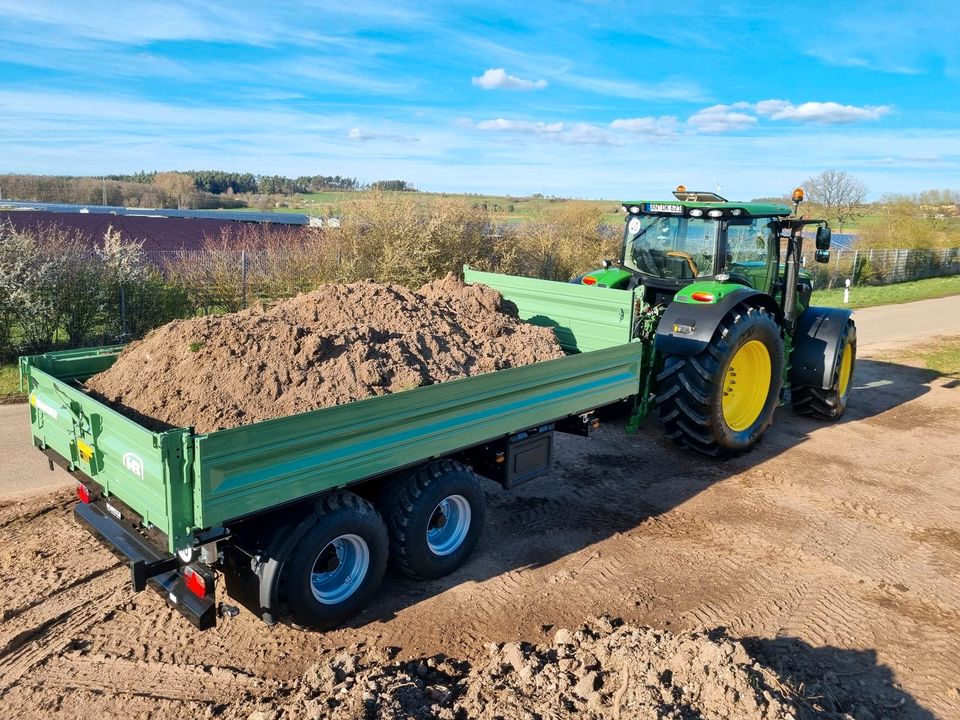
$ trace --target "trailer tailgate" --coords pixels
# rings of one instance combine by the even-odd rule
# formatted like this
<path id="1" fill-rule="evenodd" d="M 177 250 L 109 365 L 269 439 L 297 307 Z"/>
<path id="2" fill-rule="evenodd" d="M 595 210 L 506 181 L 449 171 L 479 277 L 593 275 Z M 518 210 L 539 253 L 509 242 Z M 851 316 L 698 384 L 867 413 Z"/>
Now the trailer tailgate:
<path id="1" fill-rule="evenodd" d="M 623 290 L 478 271 L 464 267 L 465 282 L 484 284 L 500 292 L 503 297 L 517 306 L 519 317 L 530 324 L 553 328 L 560 343 L 568 352 L 586 352 L 620 345 L 632 339 L 636 304 L 633 292 Z"/>
<path id="2" fill-rule="evenodd" d="M 87 394 L 75 382 L 106 369 L 114 361 L 119 347 L 53 353 L 20 358 L 21 373 L 28 383 L 32 434 L 36 447 L 51 450 L 65 460 L 70 469 L 82 472 L 102 487 L 105 495 L 115 495 L 143 518 L 144 522 L 157 527 L 168 536 L 170 551 L 181 541 L 186 541 L 192 526 L 192 497 L 187 469 L 189 449 L 187 429 L 178 429 L 160 433 L 150 431 Z"/>

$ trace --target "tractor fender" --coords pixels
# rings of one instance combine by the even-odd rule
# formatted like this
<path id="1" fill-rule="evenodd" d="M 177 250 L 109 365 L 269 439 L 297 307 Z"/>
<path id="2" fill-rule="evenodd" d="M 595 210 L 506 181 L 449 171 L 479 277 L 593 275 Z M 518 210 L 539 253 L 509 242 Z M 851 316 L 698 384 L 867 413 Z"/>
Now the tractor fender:
<path id="1" fill-rule="evenodd" d="M 755 305 L 766 308 L 775 317 L 779 319 L 781 315 L 780 309 L 769 295 L 751 288 L 743 287 L 727 294 L 715 303 L 702 303 L 670 302 L 658 323 L 655 339 L 655 348 L 660 354 L 685 355 L 696 355 L 706 348 L 720 323 L 737 304 Z"/>
<path id="2" fill-rule="evenodd" d="M 790 381 L 794 385 L 824 389 L 831 387 L 841 339 L 852 311 L 848 309 L 819 307 L 808 307 L 800 317 L 795 334 L 791 356 Z"/>

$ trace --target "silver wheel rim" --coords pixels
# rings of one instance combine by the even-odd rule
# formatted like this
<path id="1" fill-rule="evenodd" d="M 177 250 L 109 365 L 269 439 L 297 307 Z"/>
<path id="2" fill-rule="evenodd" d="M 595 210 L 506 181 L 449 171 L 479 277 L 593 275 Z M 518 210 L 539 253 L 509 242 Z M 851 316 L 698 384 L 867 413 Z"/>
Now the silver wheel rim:
<path id="1" fill-rule="evenodd" d="M 356 534 L 346 534 L 338 537 L 327 544 L 319 553 L 312 567 L 310 578 L 311 592 L 318 602 L 325 605 L 334 605 L 342 602 L 356 592 L 366 576 L 370 563 L 370 552 L 366 541 Z"/>
<path id="2" fill-rule="evenodd" d="M 426 534 L 428 546 L 431 552 L 439 557 L 451 554 L 461 546 L 470 528 L 472 511 L 469 503 L 466 498 L 460 495 L 452 495 L 440 501 L 434 509 L 429 521 Z"/>

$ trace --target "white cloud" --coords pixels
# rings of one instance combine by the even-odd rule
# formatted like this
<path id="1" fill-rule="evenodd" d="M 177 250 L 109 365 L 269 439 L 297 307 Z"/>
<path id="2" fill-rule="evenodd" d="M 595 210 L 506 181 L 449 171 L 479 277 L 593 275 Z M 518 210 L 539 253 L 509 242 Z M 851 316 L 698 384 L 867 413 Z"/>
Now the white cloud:
<path id="1" fill-rule="evenodd" d="M 513 120 L 502 118 L 497 118 L 473 123 L 469 122 L 464 124 L 479 131 L 531 135 L 568 144 L 601 145 L 619 144 L 619 140 L 602 127 L 584 122 L 569 124 L 561 122 L 547 123 L 522 120 Z"/>
<path id="2" fill-rule="evenodd" d="M 664 116 L 656 117 L 648 116 L 635 118 L 615 119 L 610 124 L 611 128 L 647 136 L 658 137 L 666 137 L 675 135 L 679 126 L 679 122 L 675 116 Z"/>
<path id="3" fill-rule="evenodd" d="M 383 140 L 412 143 L 413 142 L 418 142 L 418 138 L 410 136 L 401 135 L 363 129 L 358 127 L 354 127 L 348 132 L 347 136 L 349 140 L 360 142 L 364 142 L 376 140 Z"/>
<path id="4" fill-rule="evenodd" d="M 512 120 L 501 118 L 486 120 L 475 123 L 474 127 L 479 130 L 486 131 L 540 134 L 558 133 L 563 131 L 565 126 L 563 122 L 551 123 L 534 122 L 521 120 Z"/>
<path id="5" fill-rule="evenodd" d="M 576 123 L 568 130 L 560 136 L 564 142 L 576 144 L 609 144 L 607 145 L 619 144 L 619 141 L 604 129 L 588 123 Z"/>
<path id="6" fill-rule="evenodd" d="M 472 83 L 486 90 L 499 89 L 522 90 L 528 90 L 541 89 L 547 87 L 547 81 L 542 79 L 534 81 L 524 79 L 508 74 L 504 68 L 492 68 L 487 70 L 479 77 L 472 77 Z"/>
<path id="7" fill-rule="evenodd" d="M 756 113 L 769 117 L 773 120 L 788 120 L 798 122 L 807 122 L 819 124 L 842 124 L 879 119 L 893 111 L 890 105 L 872 106 L 862 106 L 844 105 L 834 102 L 806 102 L 799 105 L 783 100 L 772 99 L 758 102 L 755 106 Z"/>
<path id="8" fill-rule="evenodd" d="M 732 105 L 716 105 L 702 109 L 688 118 L 687 123 L 694 130 L 705 133 L 718 133 L 741 130 L 754 126 L 757 122 L 757 118 L 742 111 L 743 102 Z"/>
<path id="9" fill-rule="evenodd" d="M 568 86 L 589 92 L 638 100 L 659 101 L 675 101 L 692 102 L 709 100 L 708 96 L 696 82 L 680 79 L 670 79 L 657 83 L 642 83 L 576 75 L 567 73 L 557 80 Z"/>

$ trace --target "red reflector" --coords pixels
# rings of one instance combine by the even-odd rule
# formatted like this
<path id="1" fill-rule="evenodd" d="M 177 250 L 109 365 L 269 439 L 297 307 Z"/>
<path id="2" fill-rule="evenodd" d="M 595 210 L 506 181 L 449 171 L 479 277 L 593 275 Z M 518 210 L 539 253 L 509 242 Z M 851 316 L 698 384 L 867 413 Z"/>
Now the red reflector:
<path id="1" fill-rule="evenodd" d="M 196 595 L 201 598 L 206 597 L 206 587 L 204 577 L 191 566 L 186 566 L 183 571 L 183 574 L 187 588 Z"/>
<path id="2" fill-rule="evenodd" d="M 76 493 L 79 500 L 86 504 L 89 504 L 91 500 L 90 491 L 84 484 L 78 483 L 76 490 Z"/>
<path id="3" fill-rule="evenodd" d="M 582 281 L 584 285 L 595 285 L 597 282 L 597 278 L 590 276 L 585 276 Z"/>
<path id="4" fill-rule="evenodd" d="M 713 302 L 715 298 L 713 294 L 708 292 L 698 291 L 692 293 L 690 297 L 695 301 L 702 302 Z"/>

